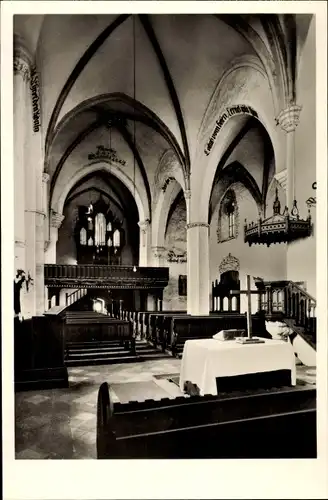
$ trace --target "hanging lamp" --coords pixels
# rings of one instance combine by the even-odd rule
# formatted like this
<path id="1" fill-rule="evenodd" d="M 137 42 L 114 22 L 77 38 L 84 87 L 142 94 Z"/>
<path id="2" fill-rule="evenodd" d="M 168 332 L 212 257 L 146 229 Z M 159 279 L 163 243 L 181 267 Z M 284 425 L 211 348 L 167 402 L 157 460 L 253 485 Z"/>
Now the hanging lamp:
<path id="1" fill-rule="evenodd" d="M 244 241 L 250 245 L 255 244 L 265 244 L 269 247 L 271 244 L 282 243 L 288 243 L 303 238 L 309 237 L 312 233 L 312 224 L 310 210 L 308 210 L 308 215 L 306 219 L 300 219 L 295 192 L 295 133 L 293 136 L 293 146 L 294 150 L 293 161 L 293 203 L 289 214 L 287 205 L 281 214 L 281 206 L 278 195 L 278 190 L 276 187 L 276 194 L 273 206 L 273 214 L 270 218 L 262 219 L 260 215 L 256 222 L 247 223 L 245 218 L 244 233 Z"/>
<path id="2" fill-rule="evenodd" d="M 311 235 L 312 231 L 312 225 L 310 211 L 309 211 L 307 219 L 300 219 L 296 200 L 294 200 L 290 215 L 287 207 L 285 207 L 284 211 L 281 215 L 280 208 L 280 203 L 278 195 L 278 189 L 276 189 L 276 196 L 273 205 L 273 215 L 270 217 L 262 220 L 261 216 L 256 222 L 247 223 L 245 219 L 244 234 L 244 241 L 250 245 L 255 244 L 265 244 L 269 247 L 271 244 L 282 243 L 288 243 L 301 238 L 305 238 Z"/>

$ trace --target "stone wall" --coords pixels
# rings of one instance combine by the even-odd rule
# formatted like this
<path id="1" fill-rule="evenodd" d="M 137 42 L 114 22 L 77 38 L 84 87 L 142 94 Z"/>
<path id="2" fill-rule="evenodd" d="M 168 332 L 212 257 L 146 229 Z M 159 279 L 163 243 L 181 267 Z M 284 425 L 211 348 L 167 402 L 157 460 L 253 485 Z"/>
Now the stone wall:
<path id="1" fill-rule="evenodd" d="M 168 221 L 165 238 L 166 257 L 166 261 L 165 265 L 169 267 L 170 278 L 167 286 L 164 290 L 163 299 L 163 309 L 172 310 L 182 310 L 187 309 L 187 296 L 179 296 L 179 275 L 187 275 L 187 244 L 186 221 L 186 204 L 183 198 L 176 206 Z"/>
<path id="2" fill-rule="evenodd" d="M 286 279 L 286 244 L 271 245 L 269 248 L 263 245 L 254 245 L 250 246 L 244 242 L 244 222 L 246 217 L 248 222 L 255 221 L 258 216 L 258 212 L 256 204 L 249 192 L 241 183 L 235 183 L 231 187 L 235 192 L 239 216 L 237 222 L 237 237 L 223 242 L 218 242 L 218 222 L 219 204 L 215 207 L 210 225 L 209 245 L 210 261 L 210 283 L 220 278 L 219 267 L 223 259 L 230 253 L 239 260 L 240 266 L 239 274 L 241 289 L 245 290 L 246 286 L 246 275 L 249 274 L 253 277 L 260 277 L 266 280 L 282 280 Z M 275 194 L 276 181 L 274 182 L 269 191 L 267 201 L 267 217 L 272 216 L 272 207 Z M 278 191 L 282 209 L 285 204 L 285 193 L 283 189 L 278 186 Z M 246 312 L 246 299 L 244 295 L 241 298 L 241 310 Z M 253 310 L 257 309 L 257 296 L 252 297 Z"/>
<path id="3" fill-rule="evenodd" d="M 300 122 L 296 129 L 295 136 L 295 192 L 301 218 L 307 218 L 307 209 L 306 200 L 310 197 L 316 197 L 316 191 L 312 189 L 312 185 L 316 180 L 316 103 L 315 95 L 316 83 L 315 75 L 316 71 L 314 54 L 316 49 L 315 30 L 315 20 L 313 19 L 310 26 L 307 39 L 303 48 L 299 63 L 297 85 L 297 104 L 303 107 L 300 113 Z M 316 236 L 317 232 L 316 223 L 316 207 L 312 207 L 311 214 L 313 225 L 313 236 L 293 243 L 288 246 L 287 259 L 287 278 L 295 281 L 304 281 L 310 294 L 316 297 Z"/>

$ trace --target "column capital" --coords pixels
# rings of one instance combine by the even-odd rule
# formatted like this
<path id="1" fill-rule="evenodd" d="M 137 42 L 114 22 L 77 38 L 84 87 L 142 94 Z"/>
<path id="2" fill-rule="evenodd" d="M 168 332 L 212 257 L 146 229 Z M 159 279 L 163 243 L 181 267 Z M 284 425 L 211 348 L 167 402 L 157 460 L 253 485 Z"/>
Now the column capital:
<path id="1" fill-rule="evenodd" d="M 50 176 L 47 172 L 43 172 L 42 175 L 42 182 L 44 183 L 48 183 L 50 178 Z"/>
<path id="2" fill-rule="evenodd" d="M 32 58 L 30 53 L 23 38 L 15 33 L 14 38 L 14 65 L 13 63 L 14 74 L 22 74 L 24 81 L 28 82 L 31 78 Z"/>
<path id="3" fill-rule="evenodd" d="M 184 191 L 185 200 L 191 199 L 191 190 L 189 189 Z"/>
<path id="4" fill-rule="evenodd" d="M 187 230 L 195 227 L 202 227 L 209 228 L 209 224 L 204 222 L 193 222 L 188 224 L 187 223 L 186 228 Z"/>
<path id="5" fill-rule="evenodd" d="M 285 109 L 281 111 L 276 119 L 277 124 L 279 124 L 284 131 L 289 132 L 295 131 L 296 128 L 299 123 L 300 114 L 302 107 L 295 104 L 292 104 Z"/>
<path id="6" fill-rule="evenodd" d="M 59 213 L 52 210 L 50 216 L 50 223 L 51 227 L 53 227 L 59 229 L 65 217 L 64 215 L 60 214 Z"/>
<path id="7" fill-rule="evenodd" d="M 286 189 L 287 181 L 287 169 L 285 169 L 277 173 L 276 173 L 274 177 L 275 179 L 280 185 L 283 189 Z"/>
<path id="8" fill-rule="evenodd" d="M 148 228 L 150 224 L 150 220 L 148 219 L 143 220 L 145 221 L 139 221 L 138 224 L 140 228 L 143 232 L 147 231 Z"/>
<path id="9" fill-rule="evenodd" d="M 152 246 L 152 251 L 155 258 L 161 258 L 165 256 L 166 252 L 167 251 L 165 247 L 159 246 L 154 246 L 153 248 Z"/>
<path id="10" fill-rule="evenodd" d="M 29 63 L 18 54 L 14 54 L 14 74 L 21 74 L 25 82 L 29 82 L 31 77 L 31 69 Z"/>

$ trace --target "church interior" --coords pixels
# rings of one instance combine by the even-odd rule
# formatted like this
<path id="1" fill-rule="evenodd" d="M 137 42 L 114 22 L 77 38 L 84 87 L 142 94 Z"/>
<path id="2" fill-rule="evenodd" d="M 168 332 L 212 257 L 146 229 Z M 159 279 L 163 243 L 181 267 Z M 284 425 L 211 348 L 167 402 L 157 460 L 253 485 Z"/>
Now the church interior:
<path id="1" fill-rule="evenodd" d="M 316 297 L 316 18 L 308 14 L 148 14 L 22 15 L 14 16 L 14 251 L 15 459 L 202 458 L 233 458 L 316 457 Z M 221 441 L 220 454 L 208 443 Z M 299 426 L 308 429 L 300 438 L 296 431 Z"/>

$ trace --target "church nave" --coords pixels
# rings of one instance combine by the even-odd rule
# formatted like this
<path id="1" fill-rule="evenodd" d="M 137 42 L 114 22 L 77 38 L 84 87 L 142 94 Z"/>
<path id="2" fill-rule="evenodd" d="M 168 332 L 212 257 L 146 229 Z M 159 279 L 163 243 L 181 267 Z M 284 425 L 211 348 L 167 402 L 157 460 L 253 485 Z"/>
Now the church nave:
<path id="1" fill-rule="evenodd" d="M 322 323 L 322 297 L 317 288 L 319 257 L 326 235 L 320 230 L 323 176 L 318 170 L 327 163 L 317 159 L 316 145 L 321 137 L 317 124 L 316 69 L 320 59 L 316 39 L 321 27 L 314 13 L 198 13 L 98 13 L 84 14 L 17 14 L 13 21 L 13 59 L 14 137 L 13 163 L 14 183 L 14 230 L 13 277 L 8 281 L 14 290 L 12 371 L 14 375 L 15 459 L 198 459 L 315 458 L 322 443 L 317 438 L 317 385 L 321 373 L 319 360 L 327 339 Z"/>

